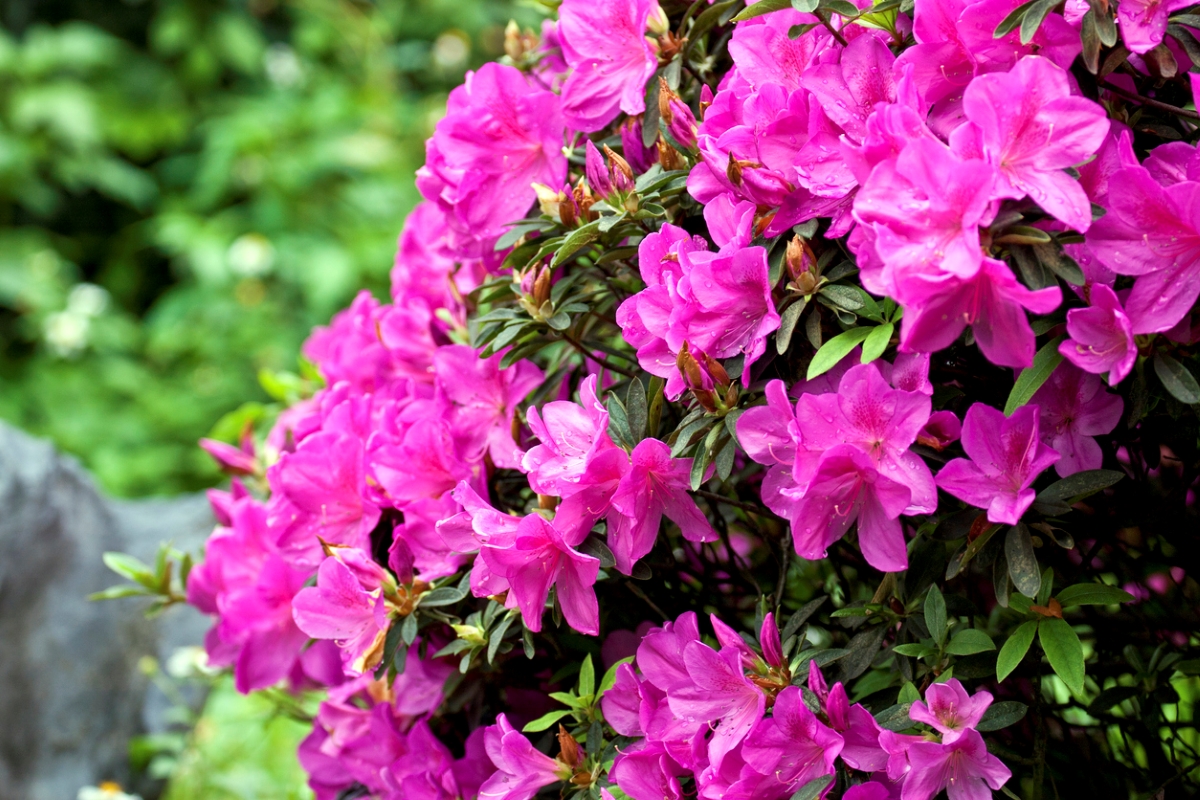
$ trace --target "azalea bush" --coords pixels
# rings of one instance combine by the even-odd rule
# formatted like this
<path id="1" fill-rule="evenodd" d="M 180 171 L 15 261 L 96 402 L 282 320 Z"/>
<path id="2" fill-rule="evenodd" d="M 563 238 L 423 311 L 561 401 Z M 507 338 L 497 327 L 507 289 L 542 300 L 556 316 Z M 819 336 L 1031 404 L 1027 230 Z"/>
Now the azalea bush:
<path id="1" fill-rule="evenodd" d="M 211 499 L 220 522 L 199 565 L 167 548 L 153 567 L 109 556 L 134 582 L 109 593 L 155 595 L 156 609 L 185 600 L 216 619 L 206 642 L 210 664 L 231 669 L 238 689 L 323 693 L 299 757 L 319 798 L 774 798 L 929 799 L 1192 796 L 1200 787 L 1196 699 L 1196 509 L 1200 259 L 1200 160 L 1193 92 L 1200 16 L 1179 2 L 932 0 L 855 5 L 844 0 L 681 2 L 564 0 L 538 30 L 509 26 L 502 62 L 485 64 L 452 93 L 416 181 L 423 198 L 400 234 L 388 303 L 364 293 L 307 341 L 286 409 L 204 446 L 234 479 Z"/>

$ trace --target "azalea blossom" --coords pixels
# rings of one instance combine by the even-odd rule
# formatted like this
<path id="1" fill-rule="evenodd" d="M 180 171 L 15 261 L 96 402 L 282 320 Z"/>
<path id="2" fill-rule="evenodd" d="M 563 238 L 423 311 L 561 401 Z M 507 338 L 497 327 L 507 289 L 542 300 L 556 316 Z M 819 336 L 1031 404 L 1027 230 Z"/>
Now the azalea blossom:
<path id="1" fill-rule="evenodd" d="M 1090 288 L 1091 307 L 1071 309 L 1067 314 L 1067 331 L 1070 338 L 1059 345 L 1059 350 L 1066 359 L 1082 370 L 1095 374 L 1106 374 L 1111 387 L 1119 383 L 1130 373 L 1137 356 L 1137 348 L 1130 320 L 1113 290 L 1104 284 L 1093 284 Z"/>
<path id="2" fill-rule="evenodd" d="M 1054 466 L 1061 478 L 1085 470 L 1100 469 L 1103 460 L 1101 448 L 1093 437 L 1111 433 L 1117 424 L 1125 407 L 1121 397 L 1105 390 L 1098 376 L 1082 371 L 1069 362 L 1062 362 L 1030 400 L 1040 409 L 1039 423 L 1042 441 L 1061 456 Z"/>

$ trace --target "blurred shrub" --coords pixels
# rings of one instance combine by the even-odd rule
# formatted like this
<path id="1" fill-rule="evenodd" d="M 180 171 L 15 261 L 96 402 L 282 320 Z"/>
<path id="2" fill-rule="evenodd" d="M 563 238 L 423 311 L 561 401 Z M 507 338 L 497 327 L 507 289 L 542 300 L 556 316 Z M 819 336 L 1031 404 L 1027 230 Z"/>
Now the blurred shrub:
<path id="1" fill-rule="evenodd" d="M 287 368 L 310 325 L 324 320 L 359 288 L 384 289 L 400 222 L 416 199 L 412 173 L 423 160 L 423 141 L 465 70 L 500 53 L 505 22 L 520 10 L 497 0 L 75 0 L 11 0 L 3 5 L 0 46 L 0 416 L 80 456 L 110 492 L 126 495 L 179 492 L 209 485 L 218 477 L 194 443 L 220 415 L 263 393 L 255 384 L 257 372 Z"/>

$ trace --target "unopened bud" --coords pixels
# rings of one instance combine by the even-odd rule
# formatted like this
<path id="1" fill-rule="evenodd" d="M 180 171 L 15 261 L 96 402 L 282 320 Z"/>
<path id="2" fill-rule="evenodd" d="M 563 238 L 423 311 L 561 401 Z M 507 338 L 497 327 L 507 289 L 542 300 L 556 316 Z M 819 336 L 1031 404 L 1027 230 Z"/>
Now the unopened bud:
<path id="1" fill-rule="evenodd" d="M 726 371 L 719 361 L 704 353 L 705 363 L 709 374 L 716 385 L 722 387 L 726 387 L 730 385 L 731 381 Z"/>
<path id="2" fill-rule="evenodd" d="M 742 174 L 742 163 L 737 160 L 732 152 L 730 152 L 727 165 L 727 177 L 732 185 L 736 187 L 740 187 L 743 181 Z"/>
<path id="3" fill-rule="evenodd" d="M 800 236 L 796 236 L 788 244 L 785 257 L 788 273 L 794 283 L 801 294 L 808 295 L 815 290 L 817 281 L 816 268 L 817 260 L 809 242 Z"/>
<path id="4" fill-rule="evenodd" d="M 510 20 L 505 28 L 504 47 L 505 52 L 508 57 L 514 60 L 519 60 L 524 54 L 524 49 L 520 27 L 515 20 Z"/>
<path id="5" fill-rule="evenodd" d="M 665 12 L 658 3 L 654 3 L 647 20 L 647 29 L 657 36 L 661 36 L 669 31 L 669 20 Z"/>
<path id="6" fill-rule="evenodd" d="M 621 193 L 627 193 L 634 190 L 634 172 L 626 160 L 606 145 L 604 145 L 603 150 L 608 159 L 610 166 L 610 173 L 614 188 Z"/>
<path id="7" fill-rule="evenodd" d="M 538 503 L 539 509 L 551 511 L 555 510 L 560 502 L 560 498 L 552 496 L 538 494 Z"/>
<path id="8" fill-rule="evenodd" d="M 671 137 L 682 146 L 689 149 L 695 149 L 697 142 L 697 127 L 696 120 L 690 108 L 685 104 L 680 96 L 672 90 L 665 80 L 660 77 L 659 105 L 660 115 Z"/>
<path id="9" fill-rule="evenodd" d="M 690 352 L 686 340 L 682 345 L 677 357 L 677 367 L 689 388 L 693 390 L 705 389 L 704 376 L 699 364 L 695 358 Z"/>
<path id="10" fill-rule="evenodd" d="M 575 219 L 584 219 L 590 221 L 593 217 L 590 209 L 595 202 L 595 197 L 586 183 L 582 183 L 576 186 L 572 193 L 571 200 L 573 219 L 572 225 Z"/>
<path id="11" fill-rule="evenodd" d="M 548 216 L 554 219 L 560 219 L 560 205 L 565 198 L 564 192 L 554 190 L 543 184 L 534 182 L 532 185 L 538 199 L 540 210 Z"/>
<path id="12" fill-rule="evenodd" d="M 686 168 L 686 163 L 678 151 L 664 140 L 660 137 L 657 141 L 657 147 L 660 166 L 666 171 L 679 170 Z"/>
<path id="13" fill-rule="evenodd" d="M 593 142 L 589 140 L 586 144 L 585 151 L 585 176 L 588 184 L 600 197 L 607 197 L 613 192 L 613 187 L 608 166 L 605 162 L 603 157 Z"/>
<path id="14" fill-rule="evenodd" d="M 534 279 L 532 290 L 532 297 L 534 305 L 539 308 L 549 300 L 551 284 L 551 275 L 549 269 L 542 267 Z"/>
<path id="15" fill-rule="evenodd" d="M 559 731 L 557 736 L 560 748 L 559 760 L 573 770 L 580 763 L 580 753 L 579 744 L 569 732 L 560 724 Z"/>

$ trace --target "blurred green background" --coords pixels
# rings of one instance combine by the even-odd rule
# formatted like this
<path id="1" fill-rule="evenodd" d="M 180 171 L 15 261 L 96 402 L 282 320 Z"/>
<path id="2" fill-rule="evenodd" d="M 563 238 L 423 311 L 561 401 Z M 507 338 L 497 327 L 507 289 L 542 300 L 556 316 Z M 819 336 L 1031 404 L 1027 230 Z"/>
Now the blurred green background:
<path id="1" fill-rule="evenodd" d="M 521 10 L 494 0 L 4 0 L 0 47 L 0 417 L 80 457 L 110 493 L 126 496 L 178 493 L 215 484 L 219 475 L 194 444 L 220 416 L 247 401 L 265 398 L 256 377 L 259 370 L 293 369 L 303 337 L 364 287 L 383 294 L 401 220 L 417 200 L 412 174 L 424 159 L 423 143 L 465 70 L 502 54 L 504 24 Z"/>
<path id="2" fill-rule="evenodd" d="M 507 0 L 2 0 L 0 9 L 0 418 L 54 442 L 83 461 L 109 493 L 122 496 L 169 495 L 215 485 L 221 477 L 195 444 L 221 416 L 249 401 L 267 399 L 256 378 L 260 370 L 294 369 L 302 339 L 365 286 L 383 297 L 399 228 L 417 198 L 412 179 L 449 92 L 470 68 L 502 54 L 504 25 L 512 16 L 532 24 L 538 15 Z M 170 800 L 308 797 L 294 749 L 308 728 L 281 716 L 263 698 L 241 698 L 224 679 L 216 684 L 200 722 L 161 742 L 136 742 L 134 759 L 173 773 L 166 795 Z"/>

